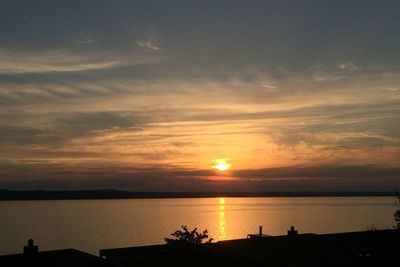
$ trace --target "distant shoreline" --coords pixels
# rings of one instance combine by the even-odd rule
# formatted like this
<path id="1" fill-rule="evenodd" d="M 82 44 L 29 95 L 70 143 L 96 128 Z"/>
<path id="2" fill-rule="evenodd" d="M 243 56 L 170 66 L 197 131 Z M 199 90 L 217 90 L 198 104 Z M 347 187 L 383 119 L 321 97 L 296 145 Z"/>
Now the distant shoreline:
<path id="1" fill-rule="evenodd" d="M 343 192 L 139 192 L 112 190 L 85 190 L 63 191 L 29 190 L 31 191 L 0 190 L 0 201 L 21 200 L 83 200 L 106 199 L 149 199 L 172 198 L 201 198 L 224 197 L 368 197 L 391 196 L 396 196 L 395 192 L 355 192 L 351 191 Z"/>

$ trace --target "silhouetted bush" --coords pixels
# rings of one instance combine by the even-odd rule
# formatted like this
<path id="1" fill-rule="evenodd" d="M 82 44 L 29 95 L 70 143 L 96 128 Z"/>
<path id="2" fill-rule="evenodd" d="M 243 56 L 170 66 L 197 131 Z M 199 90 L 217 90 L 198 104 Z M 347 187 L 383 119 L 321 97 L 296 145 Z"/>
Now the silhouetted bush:
<path id="1" fill-rule="evenodd" d="M 199 244 L 210 243 L 214 240 L 210 237 L 207 241 L 208 236 L 208 232 L 207 229 L 202 232 L 197 232 L 197 228 L 195 228 L 191 231 L 189 231 L 186 225 L 182 226 L 181 225 L 182 230 L 176 230 L 174 233 L 170 234 L 176 238 L 174 239 L 169 238 L 165 238 L 166 244 L 172 244 L 175 242 L 184 241 L 182 242 L 187 242 L 195 244 Z"/>
<path id="2" fill-rule="evenodd" d="M 400 209 L 398 210 L 394 213 L 394 218 L 397 224 L 394 227 L 398 229 L 400 229 Z M 396 195 L 396 197 L 400 205 L 400 195 L 399 191 Z"/>

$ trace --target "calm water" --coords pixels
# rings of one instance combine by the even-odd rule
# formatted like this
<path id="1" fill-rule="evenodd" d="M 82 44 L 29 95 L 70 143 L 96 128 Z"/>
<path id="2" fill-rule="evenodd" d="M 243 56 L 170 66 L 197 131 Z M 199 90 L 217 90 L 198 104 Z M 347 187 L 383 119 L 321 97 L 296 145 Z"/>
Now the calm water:
<path id="1" fill-rule="evenodd" d="M 108 200 L 27 201 L 0 202 L 0 254 L 19 253 L 28 238 L 35 238 L 41 250 L 67 248 L 71 247 L 97 254 L 99 249 L 163 243 L 163 238 L 186 223 L 189 228 L 208 229 L 211 237 L 217 240 L 243 238 L 249 233 L 257 233 L 259 225 L 263 225 L 265 234 L 278 235 L 285 234 L 290 225 L 295 225 L 301 233 L 307 232 L 322 233 L 365 230 L 374 226 L 378 228 L 389 228 L 394 225 L 393 214 L 397 207 L 395 197 L 350 197 L 306 198 L 215 198 Z"/>

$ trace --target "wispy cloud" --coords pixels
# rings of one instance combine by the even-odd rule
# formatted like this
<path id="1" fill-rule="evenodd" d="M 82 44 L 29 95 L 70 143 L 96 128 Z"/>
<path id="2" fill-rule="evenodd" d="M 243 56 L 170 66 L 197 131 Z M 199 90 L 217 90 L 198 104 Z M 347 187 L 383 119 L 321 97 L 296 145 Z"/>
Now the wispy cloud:
<path id="1" fill-rule="evenodd" d="M 347 63 L 341 63 L 336 66 L 341 70 L 346 71 L 356 71 L 361 70 L 361 68 L 353 63 L 349 62 L 345 62 Z"/>
<path id="2" fill-rule="evenodd" d="M 35 52 L 24 52 L 18 51 L 2 50 L 0 53 L 0 74 L 36 73 L 57 72 L 73 72 L 108 68 L 117 64 L 119 60 L 98 60 L 95 55 L 75 54 L 77 53 L 53 50 L 55 51 Z"/>
<path id="3" fill-rule="evenodd" d="M 155 45 L 153 41 L 149 40 L 145 40 L 147 41 L 137 41 L 136 44 L 138 47 L 151 50 L 156 51 L 161 51 L 161 48 L 159 46 Z"/>

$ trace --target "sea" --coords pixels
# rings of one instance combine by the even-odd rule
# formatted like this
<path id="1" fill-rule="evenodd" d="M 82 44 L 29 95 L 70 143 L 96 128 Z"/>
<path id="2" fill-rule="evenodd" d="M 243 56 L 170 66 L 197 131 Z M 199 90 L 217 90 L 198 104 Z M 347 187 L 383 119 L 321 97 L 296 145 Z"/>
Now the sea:
<path id="1" fill-rule="evenodd" d="M 395 197 L 243 197 L 239 198 L 227 197 L 219 198 L 192 198 L 146 199 L 90 200 L 5 201 L 0 201 L 0 255 L 21 253 L 28 239 L 33 238 L 40 251 L 57 249 L 74 248 L 97 255 L 100 249 L 104 249 L 157 244 L 163 244 L 166 237 L 170 237 L 171 233 L 185 225 L 190 229 L 196 228 L 199 232 L 207 229 L 210 237 L 217 241 L 222 240 L 246 238 L 248 234 L 258 233 L 259 226 L 263 226 L 263 234 L 272 235 L 285 235 L 292 225 L 301 233 L 330 233 L 392 228 L 395 223 L 393 213 L 400 208 Z"/>

